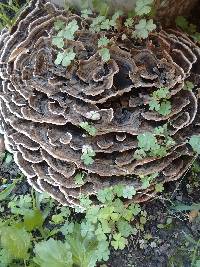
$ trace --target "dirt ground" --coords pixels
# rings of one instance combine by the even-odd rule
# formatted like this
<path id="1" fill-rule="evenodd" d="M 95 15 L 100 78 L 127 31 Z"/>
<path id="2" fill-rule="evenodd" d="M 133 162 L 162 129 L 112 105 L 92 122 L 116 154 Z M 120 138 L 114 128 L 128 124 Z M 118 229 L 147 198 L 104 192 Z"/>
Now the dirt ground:
<path id="1" fill-rule="evenodd" d="M 186 186 L 187 177 L 185 179 L 175 184 L 168 184 L 164 194 L 158 199 L 156 199 L 144 205 L 145 209 L 148 214 L 148 220 L 145 226 L 145 229 L 137 239 L 133 236 L 129 239 L 129 243 L 127 247 L 124 251 L 113 251 L 108 264 L 109 267 L 117 267 L 121 266 L 126 267 L 172 267 L 170 266 L 179 267 L 192 267 L 191 262 L 192 252 L 189 251 L 194 249 L 188 241 L 188 235 L 197 241 L 200 237 L 200 218 L 198 215 L 194 219 L 191 212 L 185 213 L 181 212 L 176 214 L 172 209 L 170 203 L 181 202 L 188 205 L 199 202 L 200 189 L 196 188 L 190 195 Z M 176 186 L 178 186 L 177 191 L 174 191 Z M 163 229 L 160 229 L 160 224 L 162 225 Z"/>

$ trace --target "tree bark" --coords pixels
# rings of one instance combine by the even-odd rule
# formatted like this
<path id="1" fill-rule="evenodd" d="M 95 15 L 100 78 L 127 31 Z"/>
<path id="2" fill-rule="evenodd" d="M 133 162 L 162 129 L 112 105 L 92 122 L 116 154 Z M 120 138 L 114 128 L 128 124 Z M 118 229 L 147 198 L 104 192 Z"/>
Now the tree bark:
<path id="1" fill-rule="evenodd" d="M 157 11 L 156 13 L 156 17 L 164 23 L 168 25 L 172 22 L 173 22 L 176 16 L 182 15 L 186 16 L 190 14 L 191 11 L 198 2 L 198 0 L 155 0 L 155 6 Z M 135 7 L 135 4 L 136 0 L 107 0 L 107 2 L 110 7 L 111 12 L 113 12 L 118 9 L 120 9 L 126 12 L 130 11 L 131 10 Z M 65 2 L 69 3 L 69 4 L 74 6 L 78 9 L 82 9 L 83 7 L 83 1 L 81 0 L 49 0 L 53 3 L 62 7 L 63 7 Z M 92 1 L 93 0 L 88 0 L 87 2 L 89 7 L 93 10 Z"/>

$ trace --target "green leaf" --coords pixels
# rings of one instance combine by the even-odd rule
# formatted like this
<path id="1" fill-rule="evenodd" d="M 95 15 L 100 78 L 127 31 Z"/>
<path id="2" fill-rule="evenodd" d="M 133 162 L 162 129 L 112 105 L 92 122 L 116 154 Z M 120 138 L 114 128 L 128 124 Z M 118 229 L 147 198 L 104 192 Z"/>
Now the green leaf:
<path id="1" fill-rule="evenodd" d="M 99 213 L 100 207 L 96 205 L 92 205 L 92 207 L 91 205 L 87 211 L 86 216 L 87 221 L 88 221 L 94 224 L 97 223 Z"/>
<path id="2" fill-rule="evenodd" d="M 113 239 L 115 240 L 111 241 L 111 245 L 113 246 L 115 250 L 120 249 L 120 250 L 124 249 L 127 243 L 126 239 L 120 235 L 122 234 L 120 233 L 117 234 L 117 233 L 113 235 Z"/>
<path id="3" fill-rule="evenodd" d="M 56 66 L 57 65 L 60 65 L 64 57 L 64 53 L 63 52 L 59 52 L 55 61 Z"/>
<path id="4" fill-rule="evenodd" d="M 136 6 L 135 10 L 136 14 L 140 16 L 142 15 L 149 14 L 151 10 L 151 5 L 153 4 L 154 0 L 137 0 L 136 2 Z"/>
<path id="5" fill-rule="evenodd" d="M 91 237 L 93 237 L 95 229 L 94 224 L 93 226 L 90 222 L 86 221 L 87 222 L 83 221 L 81 224 L 81 235 L 82 237 L 86 237 L 86 236 L 90 238 Z"/>
<path id="6" fill-rule="evenodd" d="M 150 132 L 146 132 L 137 136 L 139 149 L 140 148 L 144 150 L 144 151 L 148 151 L 154 149 L 156 146 L 157 148 L 157 140 L 155 136 L 151 133 Z"/>
<path id="7" fill-rule="evenodd" d="M 11 264 L 13 260 L 12 255 L 10 255 L 8 251 L 5 249 L 1 249 L 0 252 L 0 266 L 5 267 L 11 266 Z"/>
<path id="8" fill-rule="evenodd" d="M 189 143 L 194 151 L 195 152 L 198 154 L 200 154 L 200 135 L 194 135 L 190 138 Z"/>
<path id="9" fill-rule="evenodd" d="M 98 261 L 104 260 L 102 261 L 108 261 L 110 253 L 109 244 L 106 240 L 101 240 L 103 241 L 98 242 L 98 245 L 96 253 Z"/>
<path id="10" fill-rule="evenodd" d="M 140 177 L 142 184 L 142 189 L 147 189 L 150 185 L 153 180 L 158 176 L 158 173 L 153 173 L 155 174 L 147 175 L 148 176 L 141 175 Z"/>
<path id="11" fill-rule="evenodd" d="M 11 209 L 11 213 L 16 214 L 25 215 L 31 211 L 32 209 L 32 197 L 28 194 L 26 195 L 24 195 L 16 196 L 13 200 L 8 203 L 8 207 Z"/>
<path id="12" fill-rule="evenodd" d="M 144 156 L 145 158 L 147 154 L 146 153 L 143 149 L 137 149 L 134 153 L 134 154 L 133 158 L 137 160 L 140 160 L 144 158 Z"/>
<path id="13" fill-rule="evenodd" d="M 130 223 L 124 220 L 121 220 L 117 222 L 117 226 L 118 230 L 123 237 L 127 237 L 131 235 L 133 232 L 133 228 L 130 224 Z"/>
<path id="14" fill-rule="evenodd" d="M 13 183 L 8 185 L 4 190 L 0 192 L 0 201 L 2 201 L 6 199 L 11 193 L 14 188 L 15 188 L 16 184 L 15 180 Z"/>
<path id="15" fill-rule="evenodd" d="M 81 157 L 81 159 L 84 163 L 86 166 L 91 165 L 95 162 L 94 161 L 93 158 L 88 155 L 89 154 L 84 153 Z"/>
<path id="16" fill-rule="evenodd" d="M 64 21 L 60 20 L 56 20 L 58 21 L 54 22 L 54 27 L 56 31 L 60 31 L 58 30 L 63 29 L 65 24 Z"/>
<path id="17" fill-rule="evenodd" d="M 134 187 L 132 186 L 125 186 L 125 188 L 123 190 L 123 197 L 125 198 L 132 199 L 135 194 L 136 196 L 136 191 Z"/>
<path id="18" fill-rule="evenodd" d="M 64 46 L 64 41 L 62 37 L 56 37 L 58 36 L 52 38 L 52 44 L 58 47 L 59 48 L 63 48 Z M 60 64 L 59 62 L 58 64 Z"/>
<path id="19" fill-rule="evenodd" d="M 106 62 L 110 60 L 110 54 L 109 49 L 104 47 L 105 48 L 100 49 L 99 52 L 101 56 L 103 61 Z"/>
<path id="20" fill-rule="evenodd" d="M 91 238 L 87 236 L 84 239 L 81 235 L 81 233 L 80 224 L 76 224 L 74 228 L 74 230 L 72 234 L 67 237 L 67 241 L 69 244 L 71 249 L 73 262 L 74 266 L 87 267 L 95 267 L 96 265 L 97 258 L 96 253 L 98 243 L 96 239 L 95 238 Z M 69 265 L 65 266 L 68 267 L 68 266 Z"/>
<path id="21" fill-rule="evenodd" d="M 98 241 L 102 241 L 107 240 L 107 238 L 102 228 L 101 224 L 98 224 L 97 231 L 96 229 L 95 234 L 96 236 Z"/>
<path id="22" fill-rule="evenodd" d="M 68 40 L 74 40 L 74 36 L 75 32 L 79 29 L 79 27 L 76 20 L 74 18 L 73 20 L 69 22 L 66 26 L 64 30 L 63 37 Z"/>
<path id="23" fill-rule="evenodd" d="M 150 151 L 149 155 L 155 157 L 162 157 L 166 156 L 167 152 L 167 147 L 158 145 L 156 146 Z"/>
<path id="24" fill-rule="evenodd" d="M 154 24 L 152 19 L 148 20 L 144 19 L 141 19 L 138 24 L 135 25 L 135 32 L 133 33 L 133 37 L 137 37 L 142 39 L 146 39 L 148 37 L 149 33 L 156 29 L 156 25 Z"/>
<path id="25" fill-rule="evenodd" d="M 158 193 L 160 193 L 164 191 L 164 188 L 163 183 L 157 183 L 155 186 L 155 191 Z"/>
<path id="26" fill-rule="evenodd" d="M 103 222 L 103 221 L 107 220 L 108 221 L 111 219 L 115 221 L 118 216 L 117 212 L 116 214 L 115 212 L 115 208 L 112 206 L 108 206 L 106 205 L 100 209 L 98 217 L 99 221 Z"/>
<path id="27" fill-rule="evenodd" d="M 171 107 L 172 109 L 171 102 L 166 100 L 166 101 L 161 102 L 159 111 L 157 112 L 160 114 L 164 116 L 169 115 L 171 112 Z"/>
<path id="28" fill-rule="evenodd" d="M 60 213 L 52 215 L 52 222 L 56 224 L 59 224 L 64 222 L 66 218 L 68 218 L 69 217 L 71 213 L 69 208 L 67 207 L 62 207 L 59 212 Z"/>
<path id="29" fill-rule="evenodd" d="M 167 125 L 167 124 L 162 125 L 164 126 L 159 126 L 155 128 L 154 129 L 154 135 L 162 136 L 165 135 L 163 136 L 167 135 L 167 130 L 168 132 Z"/>
<path id="30" fill-rule="evenodd" d="M 136 216 L 141 212 L 141 208 L 139 204 L 131 203 L 133 204 L 129 205 L 128 209 L 131 211 L 134 216 Z"/>
<path id="31" fill-rule="evenodd" d="M 27 231 L 31 231 L 35 229 L 41 228 L 44 222 L 44 219 L 42 214 L 40 210 L 36 209 L 35 209 L 33 210 L 32 210 L 28 212 L 24 215 L 24 224 L 25 228 Z"/>
<path id="32" fill-rule="evenodd" d="M 92 15 L 93 14 L 91 9 L 85 9 L 81 11 L 81 17 L 85 18 L 86 19 L 90 16 L 88 15 Z"/>
<path id="33" fill-rule="evenodd" d="M 184 89 L 183 87 L 184 90 L 192 91 L 194 88 L 194 84 L 190 81 L 186 81 L 184 85 Z"/>
<path id="34" fill-rule="evenodd" d="M 72 258 L 72 254 L 70 250 L 70 246 L 66 243 L 50 238 L 48 241 L 43 241 L 35 245 L 35 250 L 34 248 L 35 255 L 34 262 L 38 264 L 41 267 L 71 267 L 73 263 Z"/>
<path id="35" fill-rule="evenodd" d="M 88 145 L 84 145 L 82 149 L 82 154 L 81 159 L 84 163 L 85 165 L 89 165 L 93 164 L 94 161 L 93 158 L 96 154 L 92 148 L 92 147 Z"/>
<path id="36" fill-rule="evenodd" d="M 128 28 L 133 26 L 134 20 L 133 18 L 127 18 L 124 24 L 127 28 L 128 26 Z"/>
<path id="37" fill-rule="evenodd" d="M 182 29 L 182 30 L 187 32 L 188 30 L 189 23 L 188 22 L 186 18 L 182 16 L 178 16 L 176 19 L 176 25 Z"/>
<path id="38" fill-rule="evenodd" d="M 78 125 L 80 125 L 80 127 L 84 129 L 89 135 L 94 136 L 96 135 L 97 131 L 97 129 L 95 127 L 91 125 L 87 122 L 82 122 Z"/>
<path id="39" fill-rule="evenodd" d="M 93 32 L 99 32 L 101 29 L 101 23 L 106 21 L 106 20 L 105 16 L 97 16 L 97 17 L 93 19 L 92 24 L 90 26 L 90 31 Z M 109 23 L 108 22 L 108 27 L 110 27 Z"/>
<path id="40" fill-rule="evenodd" d="M 85 174 L 80 172 L 79 174 L 78 172 L 74 178 L 75 179 L 75 183 L 79 185 L 83 185 L 85 182 L 84 183 Z"/>
<path id="41" fill-rule="evenodd" d="M 99 14 L 100 12 L 100 15 L 104 15 L 106 16 L 109 9 L 109 7 L 106 1 L 102 0 L 101 1 L 97 0 L 93 0 L 92 2 L 95 9 L 95 12 L 96 10 Z"/>
<path id="42" fill-rule="evenodd" d="M 119 184 L 120 185 L 116 185 L 113 187 L 113 191 L 116 196 L 117 194 L 117 197 L 122 197 L 123 196 L 123 192 L 124 186 Z"/>
<path id="43" fill-rule="evenodd" d="M 113 200 L 114 198 L 114 196 L 113 191 L 111 186 L 110 188 L 106 188 L 99 191 L 98 192 L 97 197 L 98 199 L 101 203 L 105 203 L 107 200 L 108 202 Z"/>
<path id="44" fill-rule="evenodd" d="M 26 230 L 21 228 L 17 228 L 16 226 L 8 226 L 1 229 L 0 228 L 1 245 L 13 258 L 18 259 L 27 259 L 28 257 L 28 249 L 30 248 L 31 242 L 31 234 L 29 234 Z"/>
<path id="45" fill-rule="evenodd" d="M 167 136 L 165 142 L 166 147 L 169 148 L 170 148 L 176 144 L 176 143 L 173 138 L 172 138 L 169 136 Z"/>
<path id="46" fill-rule="evenodd" d="M 153 98 L 159 100 L 168 98 L 169 93 L 170 93 L 168 88 L 166 87 L 162 87 L 157 90 L 153 92 Z"/>
<path id="47" fill-rule="evenodd" d="M 60 232 L 66 237 L 70 234 L 73 233 L 74 229 L 74 224 L 75 223 L 71 222 L 66 221 L 64 225 L 60 228 Z"/>
<path id="48" fill-rule="evenodd" d="M 158 100 L 152 98 L 149 102 L 149 108 L 150 110 L 154 110 L 159 111 L 160 109 L 160 104 Z"/>
<path id="49" fill-rule="evenodd" d="M 80 205 L 86 209 L 88 209 L 92 203 L 92 202 L 89 198 L 89 196 L 81 194 L 79 198 L 80 202 Z"/>
<path id="50" fill-rule="evenodd" d="M 7 165 L 11 164 L 11 163 L 13 160 L 13 155 L 7 151 L 4 159 L 5 164 Z"/>
<path id="51" fill-rule="evenodd" d="M 63 53 L 62 66 L 67 67 L 68 67 L 75 58 L 76 54 L 73 52 L 73 49 L 70 49 L 68 50 Z"/>
<path id="52" fill-rule="evenodd" d="M 103 47 L 108 45 L 110 41 L 107 37 L 103 36 L 105 37 L 101 37 L 98 41 L 98 47 Z"/>

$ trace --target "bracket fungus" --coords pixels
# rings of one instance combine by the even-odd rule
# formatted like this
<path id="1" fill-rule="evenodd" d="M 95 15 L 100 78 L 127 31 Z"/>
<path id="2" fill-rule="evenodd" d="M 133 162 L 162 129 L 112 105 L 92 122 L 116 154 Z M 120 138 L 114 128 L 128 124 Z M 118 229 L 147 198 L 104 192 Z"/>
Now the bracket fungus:
<path id="1" fill-rule="evenodd" d="M 74 206 L 79 205 L 79 192 L 89 195 L 93 200 L 99 190 L 109 186 L 122 184 L 134 186 L 137 192 L 132 201 L 138 202 L 145 200 L 154 195 L 156 181 L 164 183 L 180 178 L 188 168 L 194 158 L 194 154 L 187 140 L 194 133 L 199 134 L 200 116 L 199 117 L 198 95 L 195 91 L 185 90 L 185 81 L 191 81 L 198 87 L 200 83 L 200 48 L 186 35 L 177 30 L 165 30 L 159 29 L 149 34 L 149 37 L 141 42 L 130 37 L 122 38 L 122 33 L 110 30 L 105 32 L 92 32 L 88 30 L 88 20 L 64 10 L 58 8 L 52 4 L 39 1 L 32 1 L 22 13 L 10 32 L 3 30 L 0 37 L 0 100 L 1 128 L 5 135 L 6 148 L 13 153 L 16 162 L 21 170 L 26 176 L 30 184 L 38 191 L 45 191 L 64 205 Z M 57 49 L 52 43 L 52 37 L 55 33 L 54 24 L 58 19 L 67 24 L 76 18 L 79 28 L 75 33 L 75 40 L 68 41 L 67 45 L 75 50 L 76 56 L 71 65 L 67 67 L 55 64 Z M 162 128 L 167 125 L 167 137 L 163 134 L 152 135 L 157 146 L 162 147 L 168 136 L 172 141 L 163 154 L 148 153 L 148 148 L 140 157 L 136 157 L 138 151 L 139 137 L 149 133 L 154 133 L 155 127 Z M 168 92 L 167 100 L 170 104 L 170 110 L 163 114 L 149 108 L 149 103 L 152 97 L 161 88 L 167 88 Z M 98 51 L 98 38 L 105 34 L 112 40 L 109 48 L 110 59 L 105 63 Z M 157 175 L 150 183 L 149 187 L 143 188 L 141 178 L 157 173 Z M 89 134 L 80 125 L 84 122 L 95 127 L 95 134 Z M 81 185 L 75 182 L 75 176 L 79 173 L 83 173 L 85 178 Z M 83 158 L 84 152 L 87 157 L 92 157 L 92 161 L 84 163 Z M 92 151 L 92 156 L 87 154 L 88 150 Z"/>

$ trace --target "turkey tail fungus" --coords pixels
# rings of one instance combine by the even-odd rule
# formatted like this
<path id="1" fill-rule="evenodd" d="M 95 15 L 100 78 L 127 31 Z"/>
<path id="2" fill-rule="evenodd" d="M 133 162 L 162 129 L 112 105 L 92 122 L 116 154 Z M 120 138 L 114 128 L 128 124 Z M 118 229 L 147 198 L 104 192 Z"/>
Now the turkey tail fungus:
<path id="1" fill-rule="evenodd" d="M 114 29 L 96 32 L 89 31 L 90 19 L 82 17 L 56 7 L 52 4 L 39 1 L 31 1 L 28 7 L 23 11 L 10 32 L 3 30 L 0 37 L 0 74 L 1 78 L 0 99 L 1 128 L 4 134 L 7 149 L 14 154 L 15 161 L 30 183 L 35 189 L 41 192 L 46 191 L 54 198 L 64 205 L 75 206 L 79 205 L 79 197 L 80 193 L 89 195 L 95 201 L 96 195 L 99 190 L 114 185 L 133 185 L 137 192 L 132 201 L 139 202 L 147 199 L 155 194 L 155 185 L 158 181 L 163 183 L 179 179 L 189 167 L 195 156 L 188 142 L 188 138 L 194 133 L 199 134 L 200 122 L 197 88 L 200 84 L 199 76 L 200 48 L 185 34 L 178 30 L 164 30 L 160 28 L 150 33 L 147 39 L 143 40 L 134 39 L 128 32 L 118 31 Z M 68 47 L 75 51 L 75 57 L 72 63 L 67 67 L 55 64 L 57 49 L 52 43 L 52 38 L 55 34 L 54 24 L 58 19 L 67 24 L 76 19 L 79 28 L 75 33 L 75 39 L 67 42 Z M 157 106 L 152 107 L 152 96 L 158 96 L 163 88 L 167 89 L 167 98 L 163 103 L 170 103 L 168 110 L 158 112 Z M 98 45 L 98 38 L 105 35 L 111 40 L 109 48 L 110 58 L 106 63 L 100 55 Z M 152 153 L 151 146 L 142 150 L 141 137 L 148 139 L 148 135 L 159 151 Z M 150 176 L 156 174 L 146 187 L 142 183 L 142 178 Z M 91 125 L 96 131 L 89 135 L 82 125 Z M 75 180 L 75 176 L 80 173 L 84 175 L 83 183 L 79 184 Z M 186 90 L 185 85 L 189 81 L 195 85 L 194 91 Z M 92 152 L 92 160 L 88 162 L 88 157 L 85 162 L 83 154 L 89 157 L 87 153 L 88 149 Z M 156 100 L 154 104 L 163 105 Z"/>

